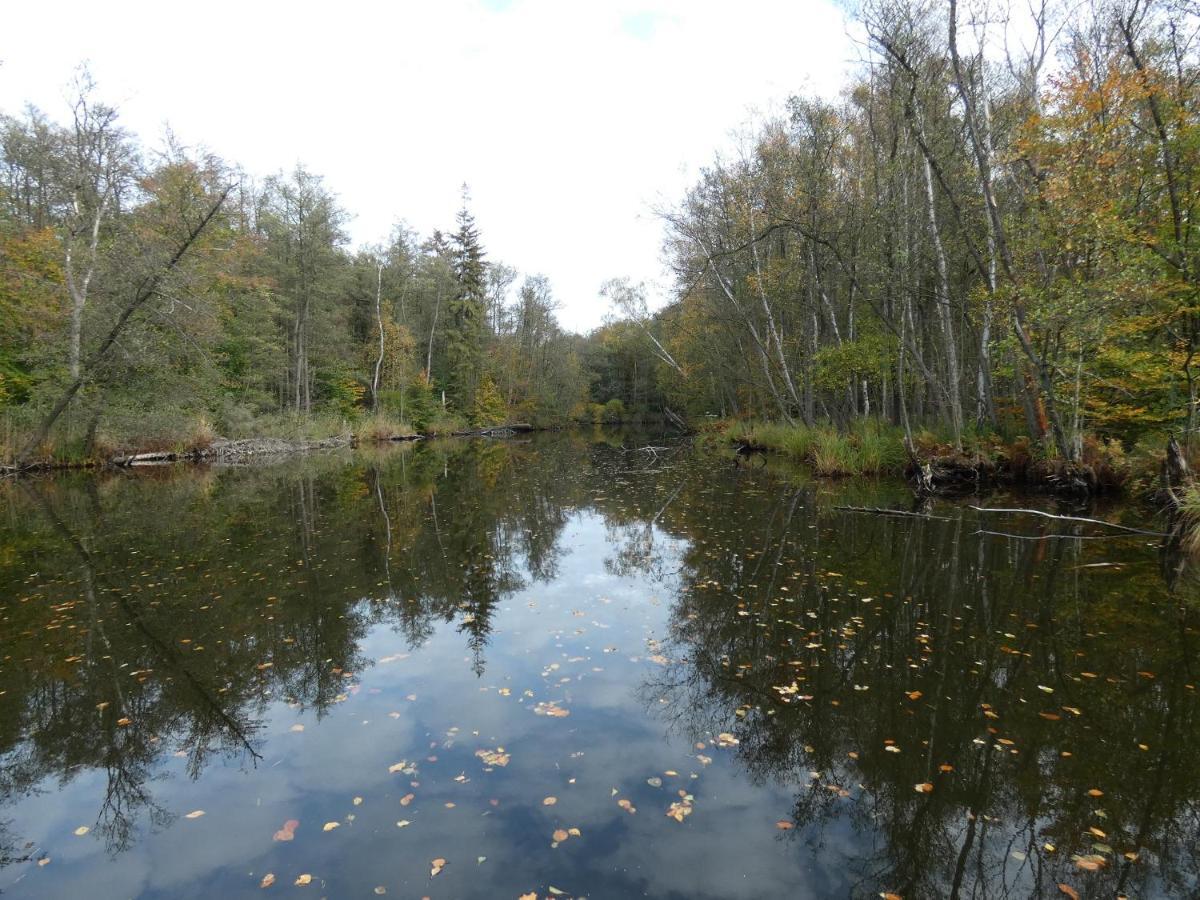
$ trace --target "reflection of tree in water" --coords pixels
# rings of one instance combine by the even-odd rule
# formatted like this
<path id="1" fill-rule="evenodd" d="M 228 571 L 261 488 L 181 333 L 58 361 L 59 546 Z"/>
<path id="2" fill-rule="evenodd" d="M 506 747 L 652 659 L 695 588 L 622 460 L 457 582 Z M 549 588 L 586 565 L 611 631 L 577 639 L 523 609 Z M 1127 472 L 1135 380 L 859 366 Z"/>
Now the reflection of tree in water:
<path id="1" fill-rule="evenodd" d="M 828 862 L 830 835 L 851 830 L 853 853 L 842 862 L 864 897 L 889 889 L 907 897 L 1052 895 L 1062 881 L 1089 895 L 1192 895 L 1200 884 L 1200 749 L 1200 722 L 1193 665 L 1196 614 L 1172 602 L 1141 549 L 1126 543 L 978 538 L 969 512 L 950 516 L 952 521 L 897 520 L 819 513 L 814 494 L 783 493 L 738 503 L 729 489 L 689 493 L 668 526 L 690 536 L 667 654 L 675 661 L 643 686 L 645 701 L 695 741 L 730 729 L 739 737 L 738 758 L 754 779 L 795 786 L 794 831 L 787 834 Z M 1095 561 L 1125 563 L 1122 571 L 1087 569 Z M 1076 866 L 1076 858 L 1104 863 L 1092 874 Z"/>
<path id="2" fill-rule="evenodd" d="M 130 845 L 141 827 L 165 827 L 171 816 L 154 801 L 153 784 L 167 756 L 182 751 L 192 779 L 216 758 L 256 763 L 259 731 L 272 703 L 282 699 L 321 716 L 346 696 L 369 661 L 358 649 L 369 628 L 392 622 L 414 646 L 429 637 L 437 621 L 458 622 L 480 672 L 497 602 L 530 579 L 553 577 L 559 552 L 557 542 L 578 488 L 567 457 L 541 456 L 542 466 L 529 466 L 517 446 L 458 442 L 371 457 L 361 466 L 319 457 L 265 469 L 212 473 L 196 470 L 103 480 L 70 476 L 31 486 L 0 486 L 19 526 L 0 537 L 0 598 L 0 633 L 9 663 L 0 666 L 0 803 L 30 795 L 49 777 L 63 785 L 85 771 L 107 776 L 93 828 L 114 854 Z M 0 854 L 9 861 L 28 857 L 18 838 L 0 831 Z"/>

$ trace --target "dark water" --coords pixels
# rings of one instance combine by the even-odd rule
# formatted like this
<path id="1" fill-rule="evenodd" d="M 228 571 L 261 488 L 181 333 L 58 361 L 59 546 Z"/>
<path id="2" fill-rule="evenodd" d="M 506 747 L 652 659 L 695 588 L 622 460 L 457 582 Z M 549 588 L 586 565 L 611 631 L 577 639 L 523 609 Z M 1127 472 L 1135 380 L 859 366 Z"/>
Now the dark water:
<path id="1" fill-rule="evenodd" d="M 1080 541 L 1050 520 L 985 518 L 955 503 L 934 506 L 935 519 L 888 518 L 836 510 L 835 505 L 911 504 L 902 485 L 864 481 L 827 483 L 679 448 L 658 454 L 620 452 L 647 438 L 572 434 L 518 442 L 454 442 L 297 459 L 269 467 L 72 476 L 0 485 L 0 890 L 15 897 L 551 897 L 1060 897 L 1060 882 L 1084 897 L 1194 897 L 1200 883 L 1200 763 L 1196 608 L 1149 537 Z M 1007 529 L 1032 539 L 976 533 Z"/>

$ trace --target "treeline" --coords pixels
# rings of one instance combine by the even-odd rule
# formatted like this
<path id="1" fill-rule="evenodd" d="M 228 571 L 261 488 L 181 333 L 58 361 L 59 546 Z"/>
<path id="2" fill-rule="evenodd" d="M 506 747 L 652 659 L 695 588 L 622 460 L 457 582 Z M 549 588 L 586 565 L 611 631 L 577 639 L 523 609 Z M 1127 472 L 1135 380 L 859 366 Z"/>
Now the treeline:
<path id="1" fill-rule="evenodd" d="M 488 258 L 465 194 L 453 229 L 421 237 L 402 225 L 381 245 L 352 250 L 345 227 L 349 215 L 320 177 L 302 167 L 258 182 L 229 162 L 168 142 L 153 150 L 128 133 L 85 74 L 78 79 L 69 121 L 60 125 L 36 109 L 0 118 L 0 409 L 2 458 L 27 452 L 95 455 L 122 446 L 200 444 L 216 433 L 233 436 L 329 432 L 349 428 L 390 432 L 447 430 L 517 421 L 548 423 L 593 416 L 583 338 L 564 331 L 556 319 L 557 302 L 547 279 Z M 76 389 L 43 438 L 38 429 L 73 385 Z"/>
<path id="2" fill-rule="evenodd" d="M 849 426 L 867 418 L 902 426 L 910 439 L 926 427 L 959 449 L 979 434 L 1027 435 L 1064 463 L 1079 462 L 1093 435 L 1130 444 L 1143 436 L 1194 431 L 1196 425 L 1197 257 L 1193 252 L 1200 145 L 1196 6 L 1182 2 L 1138 0 L 1019 4 L 917 0 L 866 0 L 857 12 L 866 38 L 863 65 L 837 102 L 795 96 L 784 114 L 764 122 L 735 152 L 711 165 L 677 206 L 662 211 L 678 297 L 652 316 L 636 286 L 618 285 L 613 295 L 641 336 L 640 353 L 657 361 L 658 385 L 670 405 L 691 413 Z"/>

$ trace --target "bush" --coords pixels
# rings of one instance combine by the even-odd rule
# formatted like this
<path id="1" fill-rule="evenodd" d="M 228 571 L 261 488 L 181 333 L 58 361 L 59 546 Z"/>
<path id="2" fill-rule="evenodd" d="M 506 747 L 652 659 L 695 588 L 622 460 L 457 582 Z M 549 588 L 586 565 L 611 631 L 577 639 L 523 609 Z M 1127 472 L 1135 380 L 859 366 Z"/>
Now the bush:
<path id="1" fill-rule="evenodd" d="M 618 398 L 612 398 L 604 404 L 602 408 L 600 421 L 606 424 L 618 424 L 624 421 L 626 416 L 626 410 L 622 401 Z"/>

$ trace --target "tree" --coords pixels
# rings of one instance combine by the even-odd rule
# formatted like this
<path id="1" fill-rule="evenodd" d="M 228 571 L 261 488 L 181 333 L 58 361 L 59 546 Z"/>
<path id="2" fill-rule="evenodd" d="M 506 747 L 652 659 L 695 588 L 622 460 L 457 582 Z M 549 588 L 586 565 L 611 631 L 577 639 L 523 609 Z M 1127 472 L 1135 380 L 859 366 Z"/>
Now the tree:
<path id="1" fill-rule="evenodd" d="M 446 331 L 447 380 L 451 397 L 458 409 L 471 409 L 478 382 L 483 350 L 483 333 L 487 303 L 487 272 L 484 253 L 475 221 L 468 208 L 468 194 L 464 184 L 462 205 L 456 219 L 457 228 L 451 240 L 452 249 L 451 258 L 456 290 L 448 306 L 449 320 Z"/>

